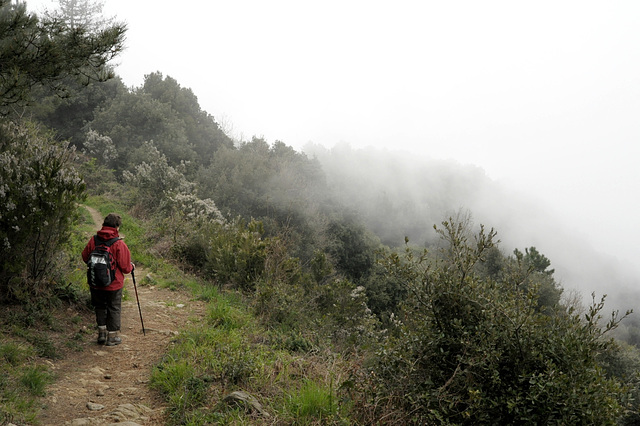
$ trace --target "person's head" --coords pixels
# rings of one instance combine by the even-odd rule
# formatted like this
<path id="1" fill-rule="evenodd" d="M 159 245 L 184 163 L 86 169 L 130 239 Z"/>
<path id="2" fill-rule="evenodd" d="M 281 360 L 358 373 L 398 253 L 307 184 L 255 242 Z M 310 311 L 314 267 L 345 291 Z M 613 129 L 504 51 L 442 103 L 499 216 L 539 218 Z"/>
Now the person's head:
<path id="1" fill-rule="evenodd" d="M 103 225 L 109 227 L 118 228 L 121 226 L 122 220 L 120 215 L 113 213 L 109 213 L 104 220 Z"/>

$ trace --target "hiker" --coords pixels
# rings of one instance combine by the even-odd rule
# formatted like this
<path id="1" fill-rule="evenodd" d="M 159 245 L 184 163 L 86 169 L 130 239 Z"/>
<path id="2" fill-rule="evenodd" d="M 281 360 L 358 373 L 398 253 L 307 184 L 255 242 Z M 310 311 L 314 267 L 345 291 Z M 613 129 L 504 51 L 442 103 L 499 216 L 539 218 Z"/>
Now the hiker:
<path id="1" fill-rule="evenodd" d="M 88 277 L 91 294 L 91 302 L 95 309 L 96 318 L 98 329 L 98 344 L 104 344 L 108 346 L 114 346 L 122 343 L 119 334 L 121 326 L 121 304 L 124 281 L 124 275 L 132 272 L 136 266 L 131 262 L 131 253 L 124 240 L 119 237 L 119 228 L 122 222 L 120 215 L 111 212 L 104 220 L 102 227 L 95 236 L 90 239 L 82 253 L 82 260 L 89 265 Z M 111 259 L 110 265 L 106 265 L 110 275 L 106 282 L 91 277 L 94 254 L 100 257 L 100 252 L 108 251 Z M 104 249 L 108 246 L 108 250 Z"/>

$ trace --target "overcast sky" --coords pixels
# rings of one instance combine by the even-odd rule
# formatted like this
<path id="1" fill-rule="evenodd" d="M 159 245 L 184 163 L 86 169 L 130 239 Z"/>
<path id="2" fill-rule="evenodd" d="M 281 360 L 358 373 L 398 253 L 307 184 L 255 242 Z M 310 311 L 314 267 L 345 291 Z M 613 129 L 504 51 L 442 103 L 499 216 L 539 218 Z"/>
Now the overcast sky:
<path id="1" fill-rule="evenodd" d="M 119 58 L 117 72 L 128 86 L 140 86 L 145 75 L 158 70 L 193 90 L 203 108 L 239 137 L 263 136 L 269 143 L 279 140 L 301 151 L 309 141 L 329 147 L 344 142 L 355 148 L 369 146 L 474 164 L 483 168 L 490 177 L 520 188 L 549 205 L 576 231 L 584 233 L 597 246 L 632 262 L 640 258 L 638 214 L 640 201 L 640 1 L 375 1 L 181 0 L 105 0 L 107 14 L 115 15 L 129 26 L 126 52 Z M 36 10 L 52 2 L 28 1 L 29 8 Z"/>

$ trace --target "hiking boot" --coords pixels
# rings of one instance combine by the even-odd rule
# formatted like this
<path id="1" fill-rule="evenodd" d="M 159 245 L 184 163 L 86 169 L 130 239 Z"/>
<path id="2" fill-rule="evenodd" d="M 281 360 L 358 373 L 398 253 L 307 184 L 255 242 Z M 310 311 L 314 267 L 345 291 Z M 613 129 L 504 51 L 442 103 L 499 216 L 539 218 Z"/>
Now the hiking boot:
<path id="1" fill-rule="evenodd" d="M 106 342 L 106 346 L 113 346 L 118 345 L 122 342 L 121 339 L 118 334 L 119 334 L 118 331 L 109 331 L 108 333 L 108 337 Z"/>
<path id="2" fill-rule="evenodd" d="M 102 345 L 106 343 L 107 339 L 107 334 L 108 334 L 106 326 L 98 326 L 98 334 L 97 343 Z"/>

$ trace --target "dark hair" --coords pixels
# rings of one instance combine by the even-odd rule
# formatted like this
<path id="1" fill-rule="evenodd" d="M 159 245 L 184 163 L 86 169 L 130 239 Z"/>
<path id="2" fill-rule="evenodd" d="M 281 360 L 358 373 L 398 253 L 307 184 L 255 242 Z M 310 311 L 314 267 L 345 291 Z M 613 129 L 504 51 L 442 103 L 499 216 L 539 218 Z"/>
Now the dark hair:
<path id="1" fill-rule="evenodd" d="M 103 226 L 118 228 L 121 226 L 122 220 L 120 215 L 113 213 L 111 213 L 107 215 L 108 216 L 104 219 Z"/>

